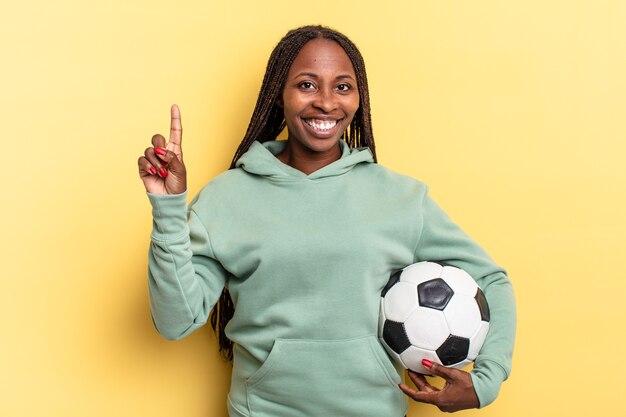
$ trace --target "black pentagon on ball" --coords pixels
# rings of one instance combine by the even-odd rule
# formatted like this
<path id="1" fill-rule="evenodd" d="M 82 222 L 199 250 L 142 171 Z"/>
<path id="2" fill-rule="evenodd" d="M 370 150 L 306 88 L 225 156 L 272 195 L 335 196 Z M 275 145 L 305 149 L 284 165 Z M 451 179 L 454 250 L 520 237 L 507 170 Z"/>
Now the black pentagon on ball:
<path id="1" fill-rule="evenodd" d="M 450 335 L 436 351 L 437 355 L 441 360 L 443 365 L 448 366 L 458 363 L 466 359 L 469 351 L 470 341 L 466 338 Z"/>
<path id="2" fill-rule="evenodd" d="M 419 284 L 417 288 L 419 303 L 420 306 L 440 310 L 444 309 L 454 294 L 454 292 L 442 278 L 436 278 Z"/>
<path id="3" fill-rule="evenodd" d="M 478 288 L 475 297 L 474 297 L 479 307 L 480 312 L 481 316 L 481 320 L 484 321 L 489 322 L 490 320 L 490 312 L 488 304 L 486 298 L 484 294 L 480 288 Z"/>
<path id="4" fill-rule="evenodd" d="M 393 273 L 392 273 L 387 283 L 383 289 L 380 296 L 384 297 L 389 290 L 398 282 L 403 271 L 404 270 L 399 270 Z"/>
<path id="5" fill-rule="evenodd" d="M 383 339 L 390 348 L 395 352 L 399 354 L 406 350 L 411 344 L 409 340 L 404 327 L 402 323 L 397 322 L 389 320 L 386 320 L 383 327 Z"/>

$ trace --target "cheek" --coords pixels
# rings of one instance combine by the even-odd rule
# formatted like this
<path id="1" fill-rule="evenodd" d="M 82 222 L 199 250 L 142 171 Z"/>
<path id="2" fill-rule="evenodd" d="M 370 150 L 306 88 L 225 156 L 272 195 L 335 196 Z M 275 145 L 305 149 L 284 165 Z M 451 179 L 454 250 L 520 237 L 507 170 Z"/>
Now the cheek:
<path id="1" fill-rule="evenodd" d="M 349 104 L 348 102 L 347 104 L 347 108 L 349 108 L 351 113 L 354 115 L 357 111 L 359 109 L 360 101 L 360 96 L 356 93 L 355 96 L 350 98 Z"/>
<path id="2" fill-rule="evenodd" d="M 291 91 L 283 92 L 282 99 L 282 106 L 285 112 L 293 113 L 298 111 L 302 106 L 303 98 L 296 92 Z"/>
<path id="3" fill-rule="evenodd" d="M 351 108 L 350 112 L 352 117 L 354 117 L 359 108 L 359 101 L 357 98 L 356 102 L 352 103 L 352 107 L 351 105 L 350 110 Z"/>
<path id="4" fill-rule="evenodd" d="M 289 130 L 299 129 L 299 121 L 300 117 L 298 112 L 293 107 L 287 106 L 283 106 L 283 115 L 286 124 Z"/>
<path id="5" fill-rule="evenodd" d="M 298 113 L 297 112 L 293 107 L 288 106 L 284 106 L 283 109 L 283 115 L 287 124 L 291 124 L 293 120 L 294 119 L 298 117 Z"/>

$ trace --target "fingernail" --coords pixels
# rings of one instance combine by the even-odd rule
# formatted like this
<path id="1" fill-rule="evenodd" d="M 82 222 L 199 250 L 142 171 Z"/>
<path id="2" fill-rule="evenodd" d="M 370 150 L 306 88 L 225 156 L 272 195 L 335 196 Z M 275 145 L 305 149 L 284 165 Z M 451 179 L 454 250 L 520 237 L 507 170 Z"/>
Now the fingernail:
<path id="1" fill-rule="evenodd" d="M 167 151 L 163 148 L 159 147 L 155 147 L 155 152 L 159 155 L 163 156 L 166 155 Z"/>
<path id="2" fill-rule="evenodd" d="M 167 172 L 164 168 L 160 168 L 159 173 L 162 177 L 166 177 L 167 176 Z"/>
<path id="3" fill-rule="evenodd" d="M 151 167 L 149 168 L 150 172 L 154 175 L 157 174 L 157 170 L 153 167 Z"/>
<path id="4" fill-rule="evenodd" d="M 427 359 L 422 359 L 422 362 L 421 362 L 423 366 L 430 369 L 432 367 L 433 363 L 433 362 Z"/>

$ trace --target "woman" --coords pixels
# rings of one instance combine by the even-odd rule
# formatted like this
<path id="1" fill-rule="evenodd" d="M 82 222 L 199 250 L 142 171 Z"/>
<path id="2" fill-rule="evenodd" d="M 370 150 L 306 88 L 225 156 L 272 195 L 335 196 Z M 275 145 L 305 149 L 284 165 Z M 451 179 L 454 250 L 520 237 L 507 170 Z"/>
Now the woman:
<path id="1" fill-rule="evenodd" d="M 221 351 L 233 359 L 232 382 L 228 402 L 230 416 L 403 416 L 407 408 L 406 396 L 451 411 L 484 406 L 492 402 L 510 370 L 515 316 L 512 288 L 503 270 L 460 230 L 428 196 L 426 185 L 377 165 L 370 118 L 367 80 L 362 57 L 352 42 L 336 31 L 320 26 L 309 26 L 290 31 L 272 52 L 254 113 L 245 137 L 234 156 L 231 169 L 212 180 L 186 207 L 186 173 L 182 156 L 180 110 L 173 105 L 170 141 L 157 134 L 137 165 L 153 208 L 154 227 L 149 260 L 149 283 L 152 317 L 159 332 L 169 339 L 180 339 L 205 324 L 219 297 L 220 301 L 210 319 L 220 336 Z M 467 270 L 483 288 L 492 310 L 491 330 L 471 373 L 423 363 L 447 382 L 442 390 L 434 388 L 420 375 L 409 373 L 417 391 L 402 383 L 402 370 L 396 369 L 376 339 L 380 293 L 392 271 L 421 260 L 446 262 Z M 274 141 L 285 126 L 288 131 L 288 141 Z"/>

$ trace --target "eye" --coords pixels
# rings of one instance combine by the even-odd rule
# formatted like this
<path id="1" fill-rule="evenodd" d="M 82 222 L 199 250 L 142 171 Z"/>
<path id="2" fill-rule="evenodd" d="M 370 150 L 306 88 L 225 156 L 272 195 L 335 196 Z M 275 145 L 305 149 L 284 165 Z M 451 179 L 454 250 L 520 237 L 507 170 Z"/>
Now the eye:
<path id="1" fill-rule="evenodd" d="M 346 83 L 341 83 L 343 84 L 339 84 L 337 87 L 338 90 L 344 92 L 348 91 L 352 88 L 351 85 L 350 85 Z"/>
<path id="2" fill-rule="evenodd" d="M 314 88 L 314 84 L 308 81 L 304 81 L 299 84 L 300 89 L 309 90 L 313 88 Z"/>

